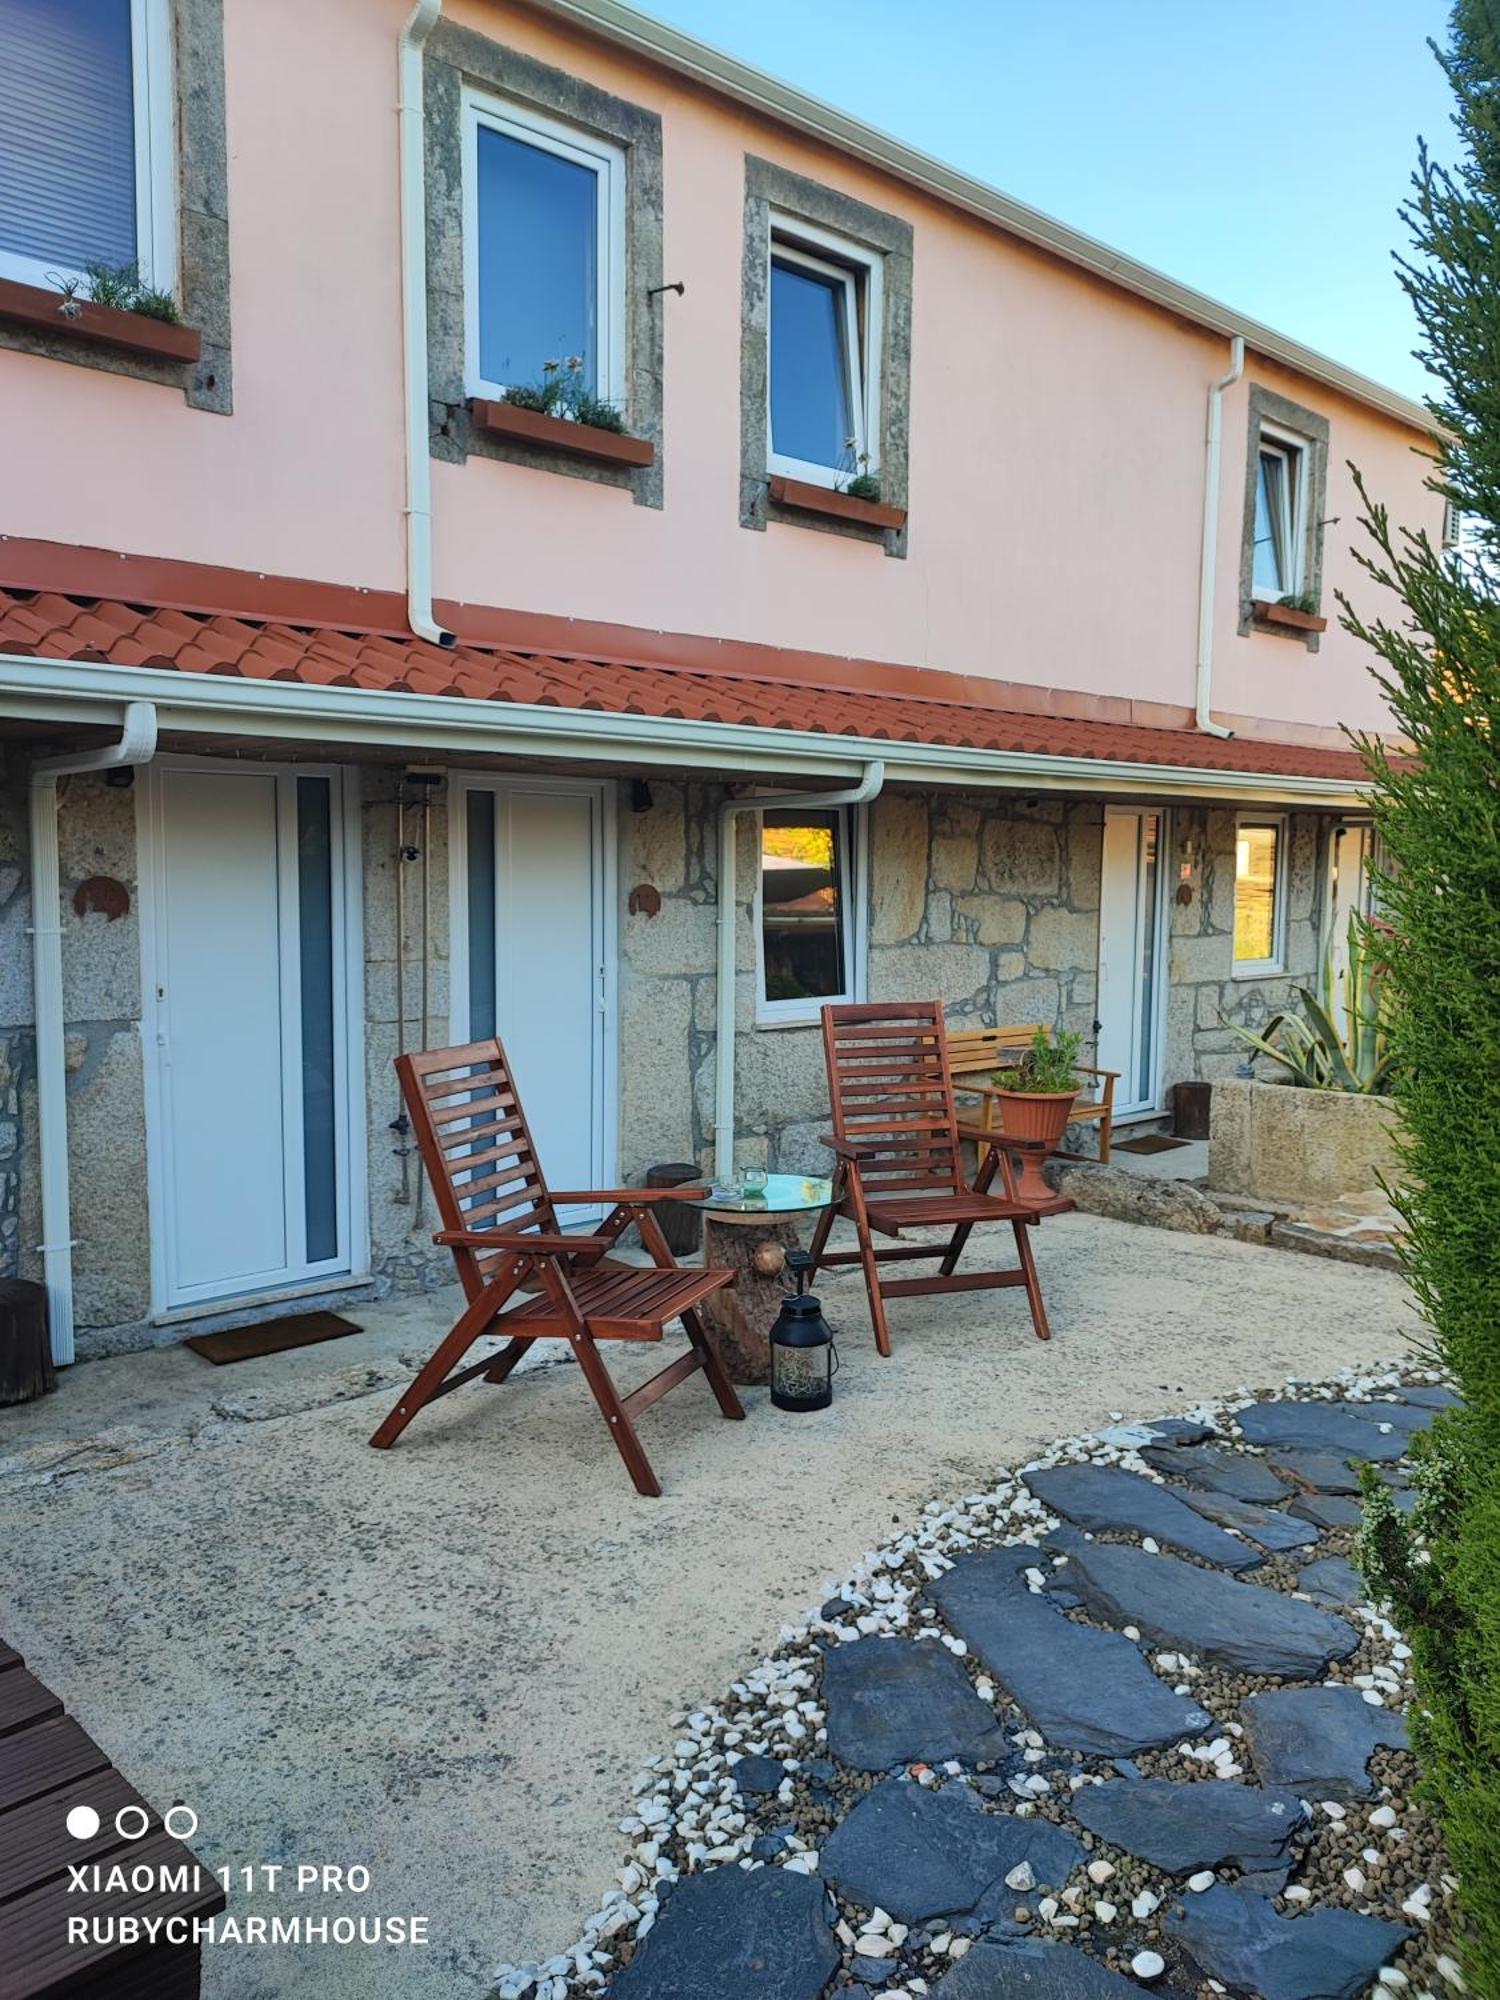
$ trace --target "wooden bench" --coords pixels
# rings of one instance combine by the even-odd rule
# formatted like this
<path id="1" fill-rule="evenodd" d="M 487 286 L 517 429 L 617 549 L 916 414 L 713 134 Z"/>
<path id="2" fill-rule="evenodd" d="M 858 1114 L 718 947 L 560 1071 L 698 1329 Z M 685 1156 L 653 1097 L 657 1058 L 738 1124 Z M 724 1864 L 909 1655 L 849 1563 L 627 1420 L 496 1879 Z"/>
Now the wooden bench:
<path id="1" fill-rule="evenodd" d="M 955 1087 L 962 1091 L 965 1078 L 988 1079 L 996 1068 L 1013 1063 L 1032 1042 L 1041 1024 L 1033 1023 L 1014 1027 L 949 1030 L 947 1040 Z M 1069 1115 L 1069 1124 L 1094 1124 L 1098 1126 L 1098 1157 L 1104 1164 L 1110 1160 L 1114 1087 L 1119 1073 L 1079 1063 L 1079 1074 L 1093 1079 L 1094 1096 L 1081 1096 Z M 984 1096 L 982 1126 L 993 1130 L 999 1121 L 993 1097 Z"/>
<path id="2" fill-rule="evenodd" d="M 65 1995 L 71 2000 L 198 2000 L 201 1988 L 201 1947 L 193 1942 L 68 1942 L 69 1919 L 185 1918 L 188 1924 L 224 1910 L 227 1898 L 221 1882 L 182 1843 L 164 1832 L 161 1820 L 113 1766 L 107 1756 L 11 1649 L 0 1642 L 0 2000 L 38 2000 Z M 70 1891 L 69 1868 L 75 1864 L 169 1870 L 180 1879 L 146 1891 Z M 99 1816 L 99 1830 L 86 1840 L 75 1837 L 66 1824 L 70 1810 L 86 1805 Z M 120 1835 L 115 1818 L 127 1806 L 145 1815 L 145 1832 L 136 1839 Z"/>

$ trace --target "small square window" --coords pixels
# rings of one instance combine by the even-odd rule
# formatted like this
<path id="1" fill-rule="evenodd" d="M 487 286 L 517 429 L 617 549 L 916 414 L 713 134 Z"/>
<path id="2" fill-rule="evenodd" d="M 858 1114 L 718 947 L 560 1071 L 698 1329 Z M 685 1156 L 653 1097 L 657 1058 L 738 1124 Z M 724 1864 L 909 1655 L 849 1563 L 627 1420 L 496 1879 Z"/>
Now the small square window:
<path id="1" fill-rule="evenodd" d="M 1304 561 L 1306 537 L 1306 446 L 1286 436 L 1263 429 L 1259 441 L 1255 502 L 1252 586 L 1256 598 L 1274 600 L 1300 595 L 1304 587 Z"/>
<path id="2" fill-rule="evenodd" d="M 813 226 L 772 217 L 769 256 L 769 470 L 831 486 L 878 471 L 878 368 L 881 264 L 878 255 L 846 243 Z"/>
<path id="3" fill-rule="evenodd" d="M 176 279 L 173 114 L 168 0 L 0 0 L 0 276 L 53 289 L 84 276 L 90 266 L 135 267 L 145 284 L 170 292 Z"/>
<path id="4" fill-rule="evenodd" d="M 851 820 L 847 808 L 822 811 L 767 808 L 760 817 L 760 858 L 757 918 L 759 974 L 758 1015 L 763 1021 L 816 1019 L 823 1003 L 855 998 L 855 936 L 852 924 Z"/>
<path id="5" fill-rule="evenodd" d="M 1286 828 L 1284 820 L 1239 820 L 1236 830 L 1233 964 L 1236 974 L 1280 971 L 1284 960 L 1284 857 Z"/>
<path id="6" fill-rule="evenodd" d="M 471 394 L 498 396 L 511 389 L 542 386 L 563 374 L 578 390 L 619 405 L 624 393 L 624 232 L 625 158 L 622 149 L 520 107 L 467 92 L 464 101 L 465 163 L 465 256 L 468 388 Z"/>

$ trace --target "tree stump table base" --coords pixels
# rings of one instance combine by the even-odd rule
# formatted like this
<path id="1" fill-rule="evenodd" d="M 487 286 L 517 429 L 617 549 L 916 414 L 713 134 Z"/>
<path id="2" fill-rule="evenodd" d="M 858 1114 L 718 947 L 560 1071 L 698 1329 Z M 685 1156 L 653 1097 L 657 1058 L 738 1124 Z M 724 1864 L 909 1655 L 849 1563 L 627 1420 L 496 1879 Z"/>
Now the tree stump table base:
<path id="1" fill-rule="evenodd" d="M 0 1406 L 22 1403 L 38 1398 L 57 1387 L 47 1327 L 46 1292 L 42 1284 L 27 1280 L 0 1280 Z"/>
<path id="2" fill-rule="evenodd" d="M 793 1175 L 771 1174 L 763 1198 L 714 1201 L 712 1197 L 700 1206 L 704 1227 L 704 1262 L 707 1267 L 733 1269 L 736 1283 L 709 1296 L 699 1308 L 706 1333 L 732 1382 L 739 1386 L 764 1386 L 771 1381 L 770 1332 L 786 1295 L 794 1289 L 786 1265 L 786 1252 L 799 1247 L 796 1217 L 813 1215 L 831 1202 L 832 1188 L 827 1180 Z"/>

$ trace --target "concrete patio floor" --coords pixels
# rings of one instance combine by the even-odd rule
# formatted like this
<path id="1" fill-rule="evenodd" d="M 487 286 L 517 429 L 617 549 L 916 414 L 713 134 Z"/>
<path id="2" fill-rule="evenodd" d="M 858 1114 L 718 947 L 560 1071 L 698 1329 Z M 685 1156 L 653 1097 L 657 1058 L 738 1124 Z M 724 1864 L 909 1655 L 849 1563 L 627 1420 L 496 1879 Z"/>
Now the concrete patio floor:
<path id="1" fill-rule="evenodd" d="M 1403 1355 L 1417 1324 L 1402 1284 L 1390 1273 L 1071 1214 L 1043 1227 L 1037 1252 L 1056 1337 L 1038 1345 L 1017 1292 L 896 1303 L 892 1361 L 875 1357 L 859 1283 L 846 1273 L 820 1286 L 844 1359 L 832 1411 L 787 1418 L 747 1391 L 748 1424 L 724 1424 L 695 1380 L 648 1414 L 642 1432 L 667 1491 L 656 1503 L 635 1498 L 574 1365 L 539 1367 L 499 1390 L 477 1383 L 422 1416 L 394 1452 L 376 1456 L 366 1442 L 404 1375 L 449 1325 L 453 1294 L 358 1308 L 361 1336 L 218 1370 L 181 1347 L 79 1366 L 46 1402 L 0 1413 L 0 1628 L 158 1809 L 182 1799 L 200 1816 L 197 1852 L 214 1866 L 306 1862 L 369 1866 L 371 1890 L 300 1914 L 425 1914 L 433 1942 L 420 1952 L 378 1947 L 216 1948 L 205 1955 L 208 2000 L 478 2000 L 495 1965 L 567 1947 L 616 1867 L 629 1779 L 670 1738 L 671 1716 L 752 1666 L 830 1577 L 937 1496 L 960 1495 L 1059 1437 L 1249 1389 Z M 623 1384 L 655 1371 L 661 1351 L 610 1348 Z M 230 1913 L 295 1914 L 295 1899 L 235 1896 Z"/>

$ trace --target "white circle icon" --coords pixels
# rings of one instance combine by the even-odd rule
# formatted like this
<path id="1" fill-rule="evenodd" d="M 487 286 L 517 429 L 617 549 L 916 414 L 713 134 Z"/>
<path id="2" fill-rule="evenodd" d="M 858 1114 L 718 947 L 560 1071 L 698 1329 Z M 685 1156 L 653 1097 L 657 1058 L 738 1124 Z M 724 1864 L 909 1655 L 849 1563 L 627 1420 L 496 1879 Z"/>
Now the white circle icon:
<path id="1" fill-rule="evenodd" d="M 68 1811 L 65 1824 L 70 1835 L 80 1841 L 90 1840 L 98 1833 L 101 1825 L 100 1816 L 96 1810 L 86 1805 L 78 1805 Z"/>
<path id="2" fill-rule="evenodd" d="M 115 1817 L 115 1830 L 121 1839 L 131 1841 L 144 1837 L 150 1826 L 150 1815 L 141 1807 L 128 1805 L 120 1808 Z M 128 1818 L 133 1822 L 129 1827 L 126 1823 Z"/>
<path id="3" fill-rule="evenodd" d="M 190 1839 L 197 1831 L 199 1823 L 196 1813 L 183 1804 L 176 1804 L 168 1809 L 164 1816 L 163 1824 L 166 1832 L 173 1837 L 182 1840 Z M 185 1820 L 186 1824 L 174 1823 L 174 1818 L 180 1822 Z"/>

